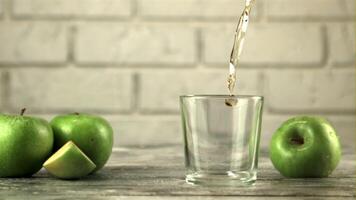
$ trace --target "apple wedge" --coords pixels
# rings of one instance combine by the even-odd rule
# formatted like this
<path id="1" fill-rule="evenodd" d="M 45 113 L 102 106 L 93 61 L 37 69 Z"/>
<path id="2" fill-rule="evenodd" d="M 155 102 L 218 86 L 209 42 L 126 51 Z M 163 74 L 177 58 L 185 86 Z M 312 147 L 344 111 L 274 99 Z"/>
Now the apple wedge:
<path id="1" fill-rule="evenodd" d="M 52 175 L 58 178 L 63 179 L 78 179 L 87 175 L 93 171 L 97 167 L 76 145 L 71 141 L 69 141 L 63 146 L 48 159 L 42 166 Z"/>

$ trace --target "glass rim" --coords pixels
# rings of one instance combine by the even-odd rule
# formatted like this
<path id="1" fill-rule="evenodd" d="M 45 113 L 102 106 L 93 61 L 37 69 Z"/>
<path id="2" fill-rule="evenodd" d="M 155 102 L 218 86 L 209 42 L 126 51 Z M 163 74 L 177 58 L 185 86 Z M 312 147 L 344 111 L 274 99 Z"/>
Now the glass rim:
<path id="1" fill-rule="evenodd" d="M 181 95 L 178 97 L 183 98 L 188 98 L 205 99 L 220 99 L 220 98 L 224 99 L 228 98 L 243 99 L 259 99 L 263 100 L 264 97 L 259 95 L 231 95 L 213 94 L 195 94 L 197 95 L 191 94 L 187 94 L 189 95 Z"/>

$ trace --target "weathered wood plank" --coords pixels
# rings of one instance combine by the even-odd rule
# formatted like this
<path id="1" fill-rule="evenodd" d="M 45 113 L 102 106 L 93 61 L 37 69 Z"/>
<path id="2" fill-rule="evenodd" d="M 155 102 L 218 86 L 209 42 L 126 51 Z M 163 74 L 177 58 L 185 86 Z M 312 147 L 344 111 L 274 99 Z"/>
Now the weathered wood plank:
<path id="1" fill-rule="evenodd" d="M 48 200 L 67 200 L 70 198 L 78 200 L 86 200 L 90 199 L 101 200 L 153 200 L 217 200 L 215 199 L 224 200 L 279 200 L 332 200 L 354 200 L 354 197 L 321 197 L 323 198 L 317 197 L 262 197 L 256 196 L 250 197 L 238 196 L 240 197 L 222 196 L 218 197 L 214 196 L 162 196 L 94 196 L 86 197 L 70 196 L 54 197 L 47 196 L 41 197 L 34 198 L 39 200 L 43 199 Z M 21 200 L 29 198 L 17 197 L 5 198 L 7 199 L 16 200 Z"/>
<path id="2" fill-rule="evenodd" d="M 245 197 L 245 199 L 267 199 L 267 197 L 274 199 L 279 196 L 284 197 L 281 199 L 293 199 L 297 197 L 302 197 L 306 199 L 312 199 L 315 197 L 324 199 L 328 197 L 332 199 L 356 197 L 356 165 L 355 154 L 351 150 L 344 154 L 341 162 L 330 178 L 320 179 L 288 179 L 281 176 L 273 167 L 267 156 L 266 152 L 261 152 L 260 167 L 258 176 L 258 180 L 254 186 L 244 187 L 212 187 L 192 186 L 185 183 L 184 178 L 184 167 L 182 150 L 180 146 L 168 146 L 164 147 L 130 148 L 117 149 L 113 154 L 108 164 L 104 169 L 93 175 L 89 176 L 84 179 L 75 181 L 67 181 L 51 178 L 43 169 L 32 178 L 4 179 L 0 179 L 0 198 L 7 197 L 32 199 L 67 198 L 74 196 L 77 198 L 96 199 L 103 197 L 129 197 L 141 199 L 137 196 L 145 196 L 144 199 L 159 199 L 157 196 L 167 197 L 172 195 L 171 199 L 192 199 L 188 196 L 192 196 L 203 198 L 202 196 L 216 196 L 225 196 L 224 199 L 229 199 L 229 196 L 236 196 Z"/>

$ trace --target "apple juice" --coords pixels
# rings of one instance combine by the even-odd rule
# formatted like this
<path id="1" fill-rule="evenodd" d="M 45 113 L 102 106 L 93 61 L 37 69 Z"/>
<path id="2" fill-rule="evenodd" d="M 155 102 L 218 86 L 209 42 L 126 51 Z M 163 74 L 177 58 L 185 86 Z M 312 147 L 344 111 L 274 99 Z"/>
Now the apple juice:
<path id="1" fill-rule="evenodd" d="M 233 91 L 236 84 L 236 68 L 238 67 L 240 58 L 247 29 L 249 22 L 250 15 L 252 4 L 255 0 L 246 0 L 245 3 L 245 7 L 239 19 L 234 38 L 234 42 L 230 57 L 229 68 L 229 73 L 227 81 L 227 84 L 230 96 L 233 96 Z M 225 103 L 229 106 L 233 106 L 237 104 L 236 100 L 232 99 L 226 99 Z"/>

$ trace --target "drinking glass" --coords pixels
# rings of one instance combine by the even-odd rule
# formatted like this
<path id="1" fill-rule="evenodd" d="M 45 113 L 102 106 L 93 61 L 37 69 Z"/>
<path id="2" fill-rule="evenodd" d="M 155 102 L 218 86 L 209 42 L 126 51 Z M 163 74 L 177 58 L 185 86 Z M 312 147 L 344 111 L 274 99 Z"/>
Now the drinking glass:
<path id="1" fill-rule="evenodd" d="M 186 182 L 191 184 L 214 185 L 250 185 L 255 182 L 257 175 L 258 157 L 263 104 L 263 97 L 259 96 L 237 95 L 238 96 L 220 95 L 186 95 L 180 97 L 180 104 L 183 130 L 186 173 Z"/>

